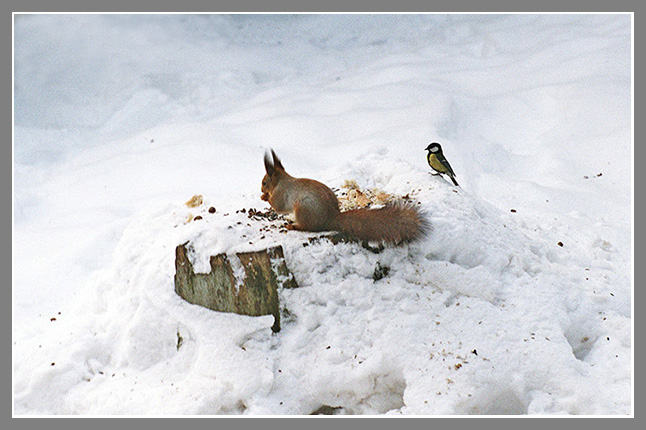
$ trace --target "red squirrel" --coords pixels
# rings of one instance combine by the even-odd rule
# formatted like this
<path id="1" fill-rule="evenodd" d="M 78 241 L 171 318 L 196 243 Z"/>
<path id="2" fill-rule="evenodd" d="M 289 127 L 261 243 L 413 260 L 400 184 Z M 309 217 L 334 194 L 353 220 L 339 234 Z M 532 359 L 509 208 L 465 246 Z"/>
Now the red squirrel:
<path id="1" fill-rule="evenodd" d="M 261 199 L 267 201 L 277 213 L 294 213 L 295 223 L 288 226 L 289 229 L 314 232 L 323 231 L 338 231 L 351 240 L 368 241 L 381 241 L 392 244 L 398 244 L 422 238 L 430 229 L 430 225 L 420 210 L 411 204 L 401 203 L 388 204 L 376 209 L 363 208 L 340 212 L 338 199 L 333 191 L 322 183 L 312 179 L 293 177 L 286 172 L 280 160 L 272 149 L 270 158 L 266 152 L 264 159 L 266 174 L 263 179 L 261 188 L 262 194 Z"/>

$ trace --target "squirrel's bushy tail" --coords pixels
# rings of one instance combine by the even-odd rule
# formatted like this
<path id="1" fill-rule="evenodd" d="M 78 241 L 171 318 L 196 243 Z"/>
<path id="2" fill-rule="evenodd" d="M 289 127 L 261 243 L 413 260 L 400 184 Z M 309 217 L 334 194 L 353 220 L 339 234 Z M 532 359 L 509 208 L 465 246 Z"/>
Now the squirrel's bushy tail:
<path id="1" fill-rule="evenodd" d="M 350 210 L 339 214 L 336 219 L 333 228 L 352 239 L 364 241 L 383 241 L 388 243 L 395 244 L 412 241 L 421 238 L 430 231 L 430 224 L 419 209 L 411 204 L 403 203 L 394 203 L 375 209 L 366 208 Z"/>

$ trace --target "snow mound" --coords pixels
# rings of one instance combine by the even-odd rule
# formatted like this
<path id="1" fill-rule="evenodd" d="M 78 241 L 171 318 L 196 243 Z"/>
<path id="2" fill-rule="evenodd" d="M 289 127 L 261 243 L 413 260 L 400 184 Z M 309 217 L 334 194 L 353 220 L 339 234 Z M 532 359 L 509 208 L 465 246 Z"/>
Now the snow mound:
<path id="1" fill-rule="evenodd" d="M 15 413 L 76 414 L 307 414 L 325 412 L 339 414 L 630 414 L 630 281 L 625 270 L 613 270 L 622 262 L 611 242 L 592 231 L 573 239 L 518 212 L 505 212 L 427 172 L 383 154 L 371 154 L 356 163 L 324 173 L 327 185 L 339 188 L 345 179 L 355 180 L 362 188 L 376 187 L 392 194 L 409 195 L 427 214 L 434 230 L 422 241 L 373 253 L 354 243 L 333 244 L 324 240 L 304 245 L 313 234 L 279 230 L 280 221 L 252 220 L 241 208 L 266 208 L 257 195 L 244 195 L 224 201 L 211 201 L 207 195 L 199 208 L 189 208 L 179 202 L 141 214 L 126 228 L 109 264 L 69 308 L 32 326 L 44 335 L 26 337 L 15 346 L 15 374 L 26 375 L 15 383 Z M 251 317 L 215 312 L 187 303 L 174 293 L 174 247 L 190 240 L 196 270 L 205 270 L 210 255 L 260 249 L 279 244 L 300 288 L 279 290 L 283 330 L 272 335 L 273 316 Z"/>

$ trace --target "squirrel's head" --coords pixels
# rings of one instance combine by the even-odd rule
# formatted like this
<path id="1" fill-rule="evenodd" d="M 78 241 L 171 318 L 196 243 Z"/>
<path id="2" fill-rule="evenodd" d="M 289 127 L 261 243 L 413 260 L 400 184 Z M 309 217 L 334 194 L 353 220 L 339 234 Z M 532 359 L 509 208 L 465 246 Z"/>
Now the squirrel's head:
<path id="1" fill-rule="evenodd" d="M 271 156 L 267 153 L 265 153 L 264 162 L 266 173 L 262 181 L 261 189 L 262 193 L 261 199 L 267 201 L 271 193 L 276 186 L 280 178 L 281 174 L 285 174 L 285 170 L 280 160 L 272 149 L 271 152 Z"/>

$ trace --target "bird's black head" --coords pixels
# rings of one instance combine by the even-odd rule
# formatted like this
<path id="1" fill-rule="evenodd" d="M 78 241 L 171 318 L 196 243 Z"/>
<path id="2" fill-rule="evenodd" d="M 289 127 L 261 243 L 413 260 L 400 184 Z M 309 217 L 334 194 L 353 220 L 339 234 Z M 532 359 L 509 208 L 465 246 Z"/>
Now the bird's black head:
<path id="1" fill-rule="evenodd" d="M 431 153 L 441 153 L 442 149 L 440 144 L 436 142 L 433 142 L 427 146 L 425 150 L 429 151 Z"/>

